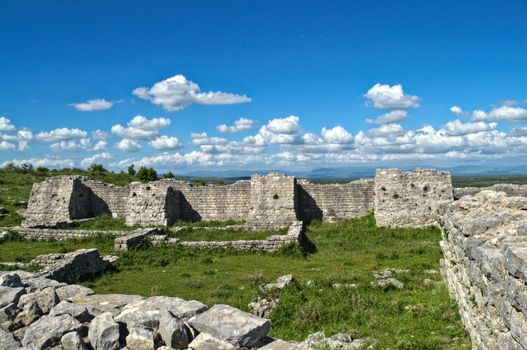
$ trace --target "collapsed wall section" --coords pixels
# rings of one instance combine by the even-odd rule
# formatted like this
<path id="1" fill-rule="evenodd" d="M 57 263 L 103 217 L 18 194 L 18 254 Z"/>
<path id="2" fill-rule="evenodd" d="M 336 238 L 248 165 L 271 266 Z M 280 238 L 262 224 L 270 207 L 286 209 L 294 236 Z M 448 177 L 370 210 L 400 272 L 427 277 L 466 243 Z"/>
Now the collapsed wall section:
<path id="1" fill-rule="evenodd" d="M 487 187 L 472 187 L 454 188 L 454 198 L 459 199 L 466 195 L 474 195 L 484 190 L 491 190 L 495 191 L 504 192 L 511 196 L 520 196 L 527 197 L 527 185 L 513 184 L 497 184 Z"/>
<path id="2" fill-rule="evenodd" d="M 374 190 L 375 194 L 374 205 L 376 224 L 381 227 L 423 227 L 436 224 L 438 216 L 444 213 L 447 207 L 453 200 L 453 188 L 450 173 L 427 169 L 417 169 L 413 172 L 403 172 L 398 169 L 377 169 L 376 173 Z"/>
<path id="3" fill-rule="evenodd" d="M 297 221 L 297 187 L 296 178 L 278 173 L 271 173 L 267 175 L 260 175 L 256 174 L 251 177 L 250 188 L 250 210 L 248 220 L 249 224 L 257 226 L 263 225 L 272 227 L 289 226 L 292 222 Z"/>
<path id="4" fill-rule="evenodd" d="M 23 224 L 25 226 L 53 226 L 59 223 L 66 223 L 76 219 L 88 218 L 92 213 L 90 205 L 90 191 L 87 187 L 83 185 L 79 176 L 56 176 L 33 185 L 27 209 L 25 213 L 26 219 Z"/>
<path id="5" fill-rule="evenodd" d="M 215 185 L 197 186 L 187 182 L 172 180 L 161 180 L 155 183 L 164 186 L 170 186 L 181 192 L 179 211 L 180 209 L 179 219 L 187 221 L 210 220 L 246 220 L 250 209 L 250 197 L 251 186 L 250 181 L 238 181 L 232 184 L 226 185 Z"/>
<path id="6" fill-rule="evenodd" d="M 374 179 L 364 179 L 341 184 L 332 183 L 330 184 L 319 184 L 313 183 L 307 180 L 298 180 L 298 207 L 300 219 L 305 221 L 320 220 L 333 220 L 357 218 L 368 214 L 373 210 L 374 198 Z"/>
<path id="7" fill-rule="evenodd" d="M 459 304 L 461 318 L 471 337 L 475 349 L 487 350 L 496 349 L 527 349 L 527 197 L 508 197 L 504 192 L 483 191 L 473 196 L 466 196 L 451 204 L 443 218 L 441 247 L 445 256 L 441 263 L 442 271 L 452 296 Z"/>

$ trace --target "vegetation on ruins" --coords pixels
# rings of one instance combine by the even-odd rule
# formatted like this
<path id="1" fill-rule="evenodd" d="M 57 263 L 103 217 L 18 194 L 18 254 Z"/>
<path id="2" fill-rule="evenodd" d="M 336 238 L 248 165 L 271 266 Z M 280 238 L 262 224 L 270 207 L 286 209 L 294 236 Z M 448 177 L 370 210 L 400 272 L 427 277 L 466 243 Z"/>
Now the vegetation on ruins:
<path id="1" fill-rule="evenodd" d="M 239 230 L 211 229 L 207 229 L 198 227 L 196 228 L 188 227 L 181 230 L 173 231 L 168 230 L 168 236 L 178 238 L 185 241 L 224 241 L 247 240 L 263 240 L 272 235 L 283 235 L 287 233 L 287 229 L 259 231 Z"/>

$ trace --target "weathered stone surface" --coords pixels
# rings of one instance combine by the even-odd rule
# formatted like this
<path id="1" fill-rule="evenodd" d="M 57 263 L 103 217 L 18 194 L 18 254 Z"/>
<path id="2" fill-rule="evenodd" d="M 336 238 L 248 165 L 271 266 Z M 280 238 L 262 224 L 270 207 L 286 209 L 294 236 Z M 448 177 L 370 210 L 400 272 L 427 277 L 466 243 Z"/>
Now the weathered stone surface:
<path id="1" fill-rule="evenodd" d="M 13 303 L 17 304 L 19 300 L 22 295 L 26 294 L 26 290 L 25 289 L 21 287 L 17 288 L 13 288 L 0 286 L 0 308 L 2 308 L 7 305 Z"/>
<path id="2" fill-rule="evenodd" d="M 66 254 L 52 254 L 37 256 L 32 262 L 39 265 L 44 265 L 43 269 L 38 272 L 40 276 L 63 282 L 70 282 L 75 281 L 82 277 L 96 274 L 105 270 L 107 266 L 107 262 L 102 260 L 97 249 L 82 249 Z"/>
<path id="3" fill-rule="evenodd" d="M 15 288 L 18 287 L 24 287 L 24 284 L 23 284 L 19 275 L 14 273 L 12 274 L 7 273 L 0 276 L 0 286 Z"/>
<path id="4" fill-rule="evenodd" d="M 17 349 L 21 348 L 21 344 L 16 340 L 14 338 L 12 334 L 8 332 L 4 331 L 0 329 L 0 348 L 7 350 L 16 349 Z"/>
<path id="5" fill-rule="evenodd" d="M 110 312 L 106 312 L 95 317 L 90 324 L 88 335 L 91 345 L 96 350 L 112 350 L 119 349 L 120 345 L 120 337 L 119 326 L 117 322 L 115 322 Z"/>
<path id="6" fill-rule="evenodd" d="M 18 313 L 14 321 L 15 324 L 28 326 L 38 319 L 43 313 L 36 300 L 32 299 L 27 302 L 23 307 L 22 311 Z"/>
<path id="7" fill-rule="evenodd" d="M 228 342 L 217 338 L 209 334 L 205 333 L 200 333 L 189 345 L 189 349 L 196 350 L 234 350 L 237 348 Z"/>
<path id="8" fill-rule="evenodd" d="M 41 277 L 33 276 L 23 279 L 23 282 L 27 285 L 28 285 L 31 292 L 39 291 L 49 287 L 56 288 L 67 285 L 64 283 L 62 283 L 52 279 Z"/>
<path id="9" fill-rule="evenodd" d="M 78 305 L 83 305 L 87 307 L 91 311 L 99 310 L 103 312 L 111 312 L 114 316 L 118 315 L 123 307 L 128 304 L 135 303 L 145 298 L 137 295 L 114 294 L 95 294 L 71 299 L 71 302 Z"/>
<path id="10" fill-rule="evenodd" d="M 16 315 L 19 310 L 16 304 L 15 303 L 11 303 L 1 308 L 0 309 L 0 324 L 3 322 L 14 319 Z"/>
<path id="11" fill-rule="evenodd" d="M 18 305 L 19 308 L 23 308 L 25 304 L 32 302 L 36 302 L 41 311 L 45 314 L 49 313 L 52 308 L 59 303 L 59 299 L 53 287 L 49 287 L 39 291 L 23 295 L 20 298 Z"/>
<path id="12" fill-rule="evenodd" d="M 166 345 L 172 348 L 177 349 L 186 349 L 190 341 L 190 332 L 185 324 L 170 312 L 165 310 L 161 310 L 160 313 L 159 332 L 162 338 Z"/>
<path id="13" fill-rule="evenodd" d="M 79 334 L 80 333 L 74 332 L 69 332 L 64 335 L 61 339 L 61 343 L 63 350 L 88 350 L 87 346 L 86 345 Z"/>
<path id="14" fill-rule="evenodd" d="M 127 349 L 132 350 L 155 350 L 154 337 L 154 332 L 150 330 L 141 328 L 134 328 L 129 331 L 129 335 L 126 338 L 126 343 Z"/>
<path id="15" fill-rule="evenodd" d="M 270 324 L 269 320 L 244 312 L 231 306 L 219 304 L 213 306 L 211 309 L 190 319 L 189 324 L 201 332 L 207 333 L 218 339 L 228 342 L 236 346 L 241 346 L 250 347 L 255 344 L 261 339 L 266 336 L 270 328 Z"/>
<path id="16" fill-rule="evenodd" d="M 59 344 L 62 337 L 65 334 L 72 331 L 80 331 L 82 324 L 68 315 L 62 315 L 60 316 L 44 316 L 32 324 L 26 329 L 24 337 L 22 341 L 23 346 L 33 349 L 47 349 Z"/>
<path id="17" fill-rule="evenodd" d="M 69 301 L 73 299 L 80 298 L 90 295 L 94 295 L 94 291 L 92 289 L 79 285 L 66 285 L 68 286 L 58 287 L 55 291 L 60 301 Z"/>
<path id="18" fill-rule="evenodd" d="M 116 318 L 117 321 L 125 323 L 130 327 L 144 327 L 154 329 L 159 328 L 160 310 L 165 310 L 170 311 L 173 315 L 182 320 L 186 320 L 206 310 L 207 306 L 197 301 L 192 300 L 188 301 L 176 297 L 154 296 L 140 301 L 131 303 L 125 306 L 120 314 Z"/>
<path id="19" fill-rule="evenodd" d="M 86 322 L 90 322 L 94 317 L 94 315 L 88 311 L 88 310 L 85 306 L 71 303 L 66 301 L 62 301 L 52 308 L 50 314 L 52 316 L 57 316 L 67 314 L 71 316 L 82 323 Z"/>
<path id="20" fill-rule="evenodd" d="M 295 343 L 296 342 L 290 342 L 278 339 L 272 341 L 264 346 L 259 348 L 259 350 L 304 350 L 308 350 L 307 345 Z"/>
<path id="21" fill-rule="evenodd" d="M 426 169 L 418 169 L 414 172 L 402 172 L 397 169 L 377 169 L 375 179 L 375 219 L 378 226 L 399 227 L 421 227 L 435 225 L 439 216 L 445 212 L 446 208 L 453 200 L 453 190 L 450 173 Z"/>

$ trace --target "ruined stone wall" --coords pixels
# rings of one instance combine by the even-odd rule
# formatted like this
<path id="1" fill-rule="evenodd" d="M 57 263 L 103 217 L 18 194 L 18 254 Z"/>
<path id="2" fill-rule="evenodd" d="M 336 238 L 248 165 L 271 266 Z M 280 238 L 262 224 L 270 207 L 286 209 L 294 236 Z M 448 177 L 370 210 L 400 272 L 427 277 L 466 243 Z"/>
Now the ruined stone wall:
<path id="1" fill-rule="evenodd" d="M 171 186 L 181 192 L 180 205 L 180 212 L 179 219 L 188 221 L 209 220 L 226 220 L 230 219 L 239 220 L 243 220 L 247 219 L 250 207 L 250 181 L 240 181 L 227 185 L 216 185 L 196 186 L 188 182 L 172 180 L 161 180 L 154 183 L 164 186 Z"/>
<path id="2" fill-rule="evenodd" d="M 297 221 L 297 187 L 296 178 L 278 173 L 271 173 L 264 176 L 256 174 L 251 177 L 250 202 L 249 222 L 255 225 L 262 223 L 278 226 L 289 226 L 293 221 Z"/>
<path id="3" fill-rule="evenodd" d="M 472 196 L 466 196 L 450 205 L 443 218 L 441 247 L 445 258 L 441 261 L 442 271 L 452 296 L 459 304 L 461 318 L 471 337 L 475 349 L 487 350 L 500 349 L 527 349 L 527 197 L 508 197 L 504 192 L 484 191 Z"/>
<path id="4" fill-rule="evenodd" d="M 366 180 L 358 180 L 343 184 L 316 184 L 306 180 L 298 180 L 298 200 L 299 218 L 304 221 L 319 220 L 333 220 L 357 218 L 366 215 L 373 210 L 374 198 L 374 179 L 368 179 Z"/>
<path id="5" fill-rule="evenodd" d="M 375 196 L 374 205 L 376 224 L 381 227 L 423 227 L 436 224 L 438 216 L 444 213 L 446 208 L 453 200 L 453 191 L 450 173 L 426 169 L 417 169 L 413 172 L 403 172 L 397 169 L 377 169 L 374 188 Z"/>
<path id="6" fill-rule="evenodd" d="M 88 188 L 82 184 L 79 176 L 57 176 L 35 184 L 33 186 L 27 209 L 25 213 L 27 219 L 23 224 L 27 226 L 52 226 L 58 223 L 69 222 L 74 219 L 78 219 L 85 218 L 90 216 L 90 192 Z"/>
<path id="7" fill-rule="evenodd" d="M 179 218 L 179 210 L 181 193 L 169 186 L 164 186 L 153 183 L 144 184 L 138 182 L 134 182 L 129 185 L 130 191 L 126 203 L 127 208 L 125 221 L 127 225 L 152 226 L 160 225 L 165 226 L 174 224 Z"/>
<path id="8" fill-rule="evenodd" d="M 454 198 L 458 199 L 466 195 L 474 195 L 484 190 L 490 190 L 504 192 L 511 196 L 520 196 L 527 197 L 527 185 L 511 184 L 497 184 L 487 187 L 472 187 L 454 188 Z"/>
<path id="9" fill-rule="evenodd" d="M 105 213 L 117 218 L 124 218 L 127 210 L 126 205 L 128 196 L 130 190 L 128 186 L 121 187 L 112 184 L 108 184 L 85 177 L 82 178 L 82 183 L 91 190 L 90 199 L 90 204 L 93 211 L 98 215 Z"/>

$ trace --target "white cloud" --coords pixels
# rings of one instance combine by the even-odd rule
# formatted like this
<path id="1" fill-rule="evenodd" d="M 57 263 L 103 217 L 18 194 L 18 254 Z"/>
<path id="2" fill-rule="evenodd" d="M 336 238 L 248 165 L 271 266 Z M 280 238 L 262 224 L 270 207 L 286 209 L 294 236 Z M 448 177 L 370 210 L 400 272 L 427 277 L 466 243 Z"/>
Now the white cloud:
<path id="1" fill-rule="evenodd" d="M 177 75 L 154 84 L 151 88 L 143 87 L 136 88 L 133 92 L 134 95 L 142 99 L 148 100 L 154 104 L 159 105 L 167 111 L 178 111 L 183 109 L 192 104 L 217 105 L 242 103 L 251 101 L 250 98 L 244 95 L 239 95 L 217 91 L 218 92 L 202 92 L 198 84 L 186 79 L 183 75 Z"/>
<path id="2" fill-rule="evenodd" d="M 40 141 L 49 142 L 65 141 L 68 140 L 86 138 L 87 136 L 87 132 L 76 128 L 75 129 L 63 128 L 59 128 L 46 132 L 41 132 L 36 135 L 36 139 Z"/>
<path id="3" fill-rule="evenodd" d="M 92 137 L 97 140 L 103 140 L 107 139 L 108 135 L 108 133 L 99 129 L 96 130 L 92 132 Z"/>
<path id="4" fill-rule="evenodd" d="M 392 123 L 390 124 L 385 124 L 380 126 L 376 128 L 369 129 L 367 132 L 368 135 L 375 136 L 385 136 L 383 137 L 391 136 L 395 136 L 404 134 L 405 130 L 403 128 L 400 124 Z"/>
<path id="5" fill-rule="evenodd" d="M 28 129 L 22 129 L 17 132 L 17 133 L 16 137 L 18 141 L 18 151 L 22 151 L 26 150 L 29 146 L 29 145 L 33 138 L 33 132 Z"/>
<path id="6" fill-rule="evenodd" d="M 123 138 L 135 140 L 148 140 L 158 136 L 160 129 L 164 128 L 170 125 L 171 122 L 169 118 L 156 118 L 148 119 L 143 116 L 138 115 L 128 122 L 126 128 L 119 124 L 112 126 L 111 132 Z"/>
<path id="7" fill-rule="evenodd" d="M 321 132 L 324 140 L 325 141 L 331 144 L 344 144 L 351 143 L 353 139 L 352 134 L 345 129 L 341 126 L 335 126 L 334 128 L 328 129 L 324 127 Z"/>
<path id="8" fill-rule="evenodd" d="M 378 125 L 394 123 L 401 121 L 407 118 L 407 112 L 403 110 L 393 110 L 378 117 L 374 119 L 366 119 L 367 124 L 376 124 Z"/>
<path id="9" fill-rule="evenodd" d="M 254 126 L 255 122 L 254 120 L 245 118 L 240 118 L 234 122 L 234 125 L 230 126 L 224 124 L 219 125 L 215 128 L 220 132 L 225 133 L 235 133 L 244 131 L 249 130 Z"/>
<path id="10" fill-rule="evenodd" d="M 226 145 L 228 142 L 228 140 L 224 138 L 214 137 L 209 137 L 207 133 L 203 132 L 204 133 L 191 133 L 191 140 L 193 144 L 198 145 Z"/>
<path id="11" fill-rule="evenodd" d="M 75 162 L 71 159 L 51 158 L 44 157 L 42 158 L 16 159 L 3 162 L 1 166 L 4 167 L 10 163 L 12 163 L 15 165 L 20 166 L 23 164 L 30 164 L 36 167 L 61 168 L 72 168 L 75 166 Z"/>
<path id="12" fill-rule="evenodd" d="M 500 107 L 492 108 L 490 112 L 486 112 L 481 110 L 474 111 L 472 114 L 472 118 L 474 121 L 495 120 L 502 120 L 514 122 L 515 121 L 520 121 L 527 120 L 527 109 L 519 107 L 502 106 Z"/>
<path id="13" fill-rule="evenodd" d="M 158 137 L 150 142 L 150 145 L 156 149 L 160 150 L 169 149 L 178 149 L 183 147 L 183 146 L 176 137 L 167 136 L 163 135 L 163 136 Z"/>
<path id="14" fill-rule="evenodd" d="M 104 100 L 106 99 L 93 99 L 85 102 L 79 103 L 71 103 L 70 106 L 71 106 L 79 111 L 87 112 L 101 110 L 105 110 L 109 109 L 113 106 L 115 102 L 109 101 Z"/>
<path id="15" fill-rule="evenodd" d="M 85 139 L 81 139 L 77 140 L 70 140 L 57 142 L 50 145 L 50 149 L 53 151 L 70 151 L 75 152 L 88 149 L 90 146 L 90 139 L 86 138 Z"/>
<path id="16" fill-rule="evenodd" d="M 103 161 L 105 161 L 113 159 L 113 158 L 111 154 L 107 152 L 101 152 L 103 153 L 96 154 L 90 157 L 84 158 L 80 163 L 81 166 L 85 168 L 95 163 L 100 163 Z"/>
<path id="17" fill-rule="evenodd" d="M 17 147 L 15 145 L 6 141 L 2 141 L 1 143 L 0 141 L 0 150 L 13 150 Z"/>
<path id="18" fill-rule="evenodd" d="M 128 139 L 123 139 L 114 145 L 116 148 L 122 151 L 129 152 L 135 152 L 139 151 L 142 147 L 141 146 L 137 141 Z"/>
<path id="19" fill-rule="evenodd" d="M 459 116 L 461 116 L 465 113 L 464 112 L 461 107 L 457 106 L 452 106 L 450 109 L 451 112 Z"/>
<path id="20" fill-rule="evenodd" d="M 299 144 L 303 142 L 303 140 L 300 134 L 301 129 L 299 119 L 297 116 L 292 115 L 288 117 L 272 119 L 265 125 L 261 127 L 258 133 L 266 143 L 275 144 Z"/>
<path id="21" fill-rule="evenodd" d="M 509 134 L 514 137 L 523 137 L 527 136 L 527 127 L 515 127 L 517 128 L 512 128 Z"/>
<path id="22" fill-rule="evenodd" d="M 99 151 L 103 150 L 107 148 L 108 144 L 106 140 L 100 140 L 89 150 L 92 151 Z"/>
<path id="23" fill-rule="evenodd" d="M 418 107 L 419 97 L 405 94 L 401 84 L 391 86 L 378 83 L 369 89 L 365 96 L 375 108 L 392 109 L 405 109 Z"/>
<path id="24" fill-rule="evenodd" d="M 497 123 L 473 122 L 475 123 L 463 123 L 458 119 L 446 123 L 443 128 L 448 135 L 452 135 L 456 136 L 470 134 L 485 131 L 495 130 L 497 126 Z"/>
<path id="25" fill-rule="evenodd" d="M 0 131 L 12 131 L 16 130 L 16 127 L 12 124 L 11 120 L 5 117 L 1 116 L 0 117 Z"/>

